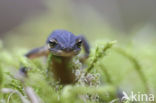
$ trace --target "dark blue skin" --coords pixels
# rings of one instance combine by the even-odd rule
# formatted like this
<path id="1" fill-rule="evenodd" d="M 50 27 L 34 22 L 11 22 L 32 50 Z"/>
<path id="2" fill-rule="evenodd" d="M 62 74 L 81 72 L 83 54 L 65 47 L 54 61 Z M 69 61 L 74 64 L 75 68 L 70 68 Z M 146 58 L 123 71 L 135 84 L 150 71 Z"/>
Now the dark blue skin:
<path id="1" fill-rule="evenodd" d="M 80 52 L 81 48 L 80 47 L 82 43 L 81 37 L 80 36 L 76 36 L 72 34 L 72 33 L 65 30 L 56 30 L 48 37 L 47 42 L 48 46 L 49 44 L 49 50 L 54 54 L 52 55 L 63 56 L 71 56 L 76 55 Z"/>
<path id="2" fill-rule="evenodd" d="M 48 44 L 44 46 L 39 48 L 36 48 L 32 50 L 26 54 L 26 57 L 31 58 L 33 58 L 41 56 L 45 56 L 49 54 L 50 52 L 54 55 L 58 56 L 62 56 L 71 57 L 77 55 L 81 50 L 81 44 L 84 48 L 85 52 L 85 54 L 83 58 L 87 58 L 89 56 L 90 50 L 89 44 L 87 43 L 86 39 L 82 36 L 76 36 L 72 33 L 65 30 L 56 30 L 52 32 L 47 39 L 46 44 Z"/>
<path id="3" fill-rule="evenodd" d="M 56 80 L 59 80 L 61 84 L 67 84 L 74 83 L 75 77 L 68 65 L 70 65 L 70 62 L 73 56 L 75 56 L 79 54 L 81 50 L 81 47 L 82 45 L 85 51 L 85 53 L 80 59 L 80 61 L 83 62 L 88 58 L 90 51 L 89 45 L 83 36 L 76 36 L 72 33 L 65 30 L 56 30 L 52 32 L 47 39 L 46 44 L 45 46 L 38 48 L 36 48 L 27 53 L 25 56 L 31 59 L 34 58 L 42 56 L 47 56 L 52 53 L 53 57 L 51 61 L 52 63 L 51 62 L 52 71 L 54 75 Z M 22 70 L 26 68 L 22 68 L 21 71 L 22 72 L 27 70 Z M 62 60 L 60 61 L 62 62 L 58 62 L 57 58 L 58 59 Z"/>

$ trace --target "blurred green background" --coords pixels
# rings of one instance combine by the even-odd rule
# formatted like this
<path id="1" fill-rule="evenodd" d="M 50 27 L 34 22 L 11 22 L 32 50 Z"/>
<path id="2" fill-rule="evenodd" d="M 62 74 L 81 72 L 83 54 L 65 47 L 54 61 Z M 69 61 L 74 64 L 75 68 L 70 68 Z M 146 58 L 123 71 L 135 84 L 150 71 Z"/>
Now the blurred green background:
<path id="1" fill-rule="evenodd" d="M 26 47 L 31 48 L 35 46 L 43 45 L 47 37 L 53 30 L 58 29 L 66 29 L 76 34 L 84 34 L 88 39 L 91 43 L 98 39 L 114 39 L 119 40 L 119 43 L 123 42 L 135 43 L 140 46 L 144 46 L 148 44 L 155 44 L 155 32 L 156 24 L 155 20 L 156 16 L 155 8 L 156 1 L 152 0 L 95 0 L 97 1 L 91 0 L 48 0 L 44 1 L 38 0 L 1 0 L 0 5 L 1 9 L 0 10 L 1 15 L 0 22 L 1 26 L 0 27 L 0 36 L 4 43 L 5 47 L 9 48 L 22 47 Z"/>
<path id="2" fill-rule="evenodd" d="M 91 45 L 91 48 L 94 49 L 97 41 L 117 40 L 116 46 L 122 48 L 126 52 L 136 59 L 141 66 L 141 68 L 147 79 L 150 88 L 152 92 L 156 94 L 156 80 L 155 76 L 156 72 L 156 34 L 156 1 L 152 0 L 43 0 L 0 0 L 0 39 L 3 44 L 3 49 L 6 49 L 9 53 L 16 52 L 18 48 L 29 50 L 35 47 L 38 47 L 44 45 L 48 35 L 55 29 L 64 29 L 72 32 L 76 35 L 81 34 L 85 35 Z M 126 91 L 143 91 L 143 85 L 141 81 L 136 73 L 132 62 L 128 59 L 119 53 L 112 50 L 108 54 L 100 63 L 105 65 L 112 78 L 113 84 L 118 86 Z"/>

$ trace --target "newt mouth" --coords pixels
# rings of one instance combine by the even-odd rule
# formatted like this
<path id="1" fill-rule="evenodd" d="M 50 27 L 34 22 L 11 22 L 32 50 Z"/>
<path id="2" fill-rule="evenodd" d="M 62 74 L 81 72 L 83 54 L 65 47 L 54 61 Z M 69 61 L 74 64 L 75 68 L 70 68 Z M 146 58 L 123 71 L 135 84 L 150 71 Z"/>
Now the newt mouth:
<path id="1" fill-rule="evenodd" d="M 50 53 L 51 51 L 53 55 L 60 56 L 69 57 L 73 56 L 78 55 L 80 51 L 76 50 L 69 51 L 59 50 L 55 51 L 57 50 L 50 50 Z"/>

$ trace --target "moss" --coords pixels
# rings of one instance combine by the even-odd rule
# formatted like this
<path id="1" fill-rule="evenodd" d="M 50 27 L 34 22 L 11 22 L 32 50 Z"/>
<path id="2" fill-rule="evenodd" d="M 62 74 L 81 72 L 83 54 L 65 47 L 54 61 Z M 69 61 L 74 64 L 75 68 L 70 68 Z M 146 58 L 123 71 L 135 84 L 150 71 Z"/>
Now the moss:
<path id="1" fill-rule="evenodd" d="M 3 74 L 1 68 L 1 64 L 0 67 L 0 89 L 2 86 L 3 78 Z"/>
<path id="2" fill-rule="evenodd" d="M 134 68 L 138 74 L 140 78 L 142 81 L 147 93 L 150 94 L 150 90 L 147 79 L 143 71 L 142 72 L 142 68 L 138 61 L 137 61 L 135 57 L 133 57 L 133 56 L 122 49 L 120 48 L 115 48 L 114 50 L 116 51 L 127 58 L 128 59 L 129 59 L 134 66 Z"/>
<path id="3" fill-rule="evenodd" d="M 105 44 L 101 42 L 100 44 L 97 44 L 98 45 L 95 50 L 95 53 L 92 61 L 89 66 L 88 66 L 87 71 L 86 73 L 90 72 L 92 68 L 94 67 L 95 64 L 97 63 L 98 60 L 107 54 L 104 53 L 113 46 L 114 43 L 117 43 L 115 41 L 109 42 Z M 100 46 L 99 46 L 100 45 Z M 85 75 L 86 75 L 86 74 Z"/>
<path id="4" fill-rule="evenodd" d="M 3 88 L 10 88 L 19 91 L 24 97 L 24 98 L 28 99 L 25 90 L 24 92 L 24 87 L 27 86 L 32 87 L 38 97 L 45 103 L 79 103 L 83 102 L 90 103 L 110 103 L 108 102 L 116 103 L 120 102 L 117 96 L 117 87 L 124 90 L 130 89 L 129 87 L 135 85 L 131 90 L 139 90 L 143 89 L 144 90 L 151 89 L 155 90 L 155 88 L 148 84 L 156 85 L 155 79 L 156 78 L 149 79 L 147 70 L 142 68 L 147 65 L 141 63 L 142 59 L 137 58 L 134 54 L 135 50 L 129 50 L 129 48 L 125 48 L 121 51 L 114 50 L 117 47 L 113 47 L 115 41 L 108 42 L 100 41 L 97 46 L 92 48 L 90 57 L 84 66 L 78 60 L 79 56 L 73 58 L 73 63 L 71 66 L 76 69 L 74 71 L 78 80 L 76 84 L 72 85 L 66 85 L 64 86 L 60 85 L 56 82 L 54 82 L 54 79 L 50 76 L 47 79 L 47 73 L 48 65 L 51 65 L 49 61 L 52 59 L 52 55 L 49 55 L 47 62 L 43 63 L 42 59 L 38 59 L 30 60 L 22 56 L 21 54 L 11 53 L 1 47 L 0 62 L 0 85 L 3 81 Z M 29 68 L 28 77 L 24 82 L 25 86 L 20 81 L 15 78 L 15 76 L 21 64 Z M 9 103 L 20 103 L 19 96 L 17 95 L 13 95 L 2 93 L 0 96 L 0 101 L 7 101 L 10 95 Z M 135 77 L 133 76 L 138 76 L 144 85 L 142 85 L 138 86 L 133 78 L 131 82 L 131 77 Z M 151 64 L 152 72 L 155 72 L 155 66 Z M 132 101 L 123 101 L 123 103 L 129 103 Z M 16 51 L 24 51 L 20 49 Z M 48 71 L 49 75 L 51 75 L 53 75 Z M 125 51 L 131 52 L 130 54 Z M 139 54 L 140 56 L 145 54 Z M 144 56 L 143 59 L 147 59 Z M 134 78 L 138 80 L 138 78 Z"/>
<path id="5" fill-rule="evenodd" d="M 2 64 L 2 59 L 0 59 L 0 89 L 2 87 L 3 77 L 2 69 L 1 62 Z M 0 41 L 0 53 L 2 50 L 2 41 Z M 0 58 L 2 58 L 1 55 Z"/>

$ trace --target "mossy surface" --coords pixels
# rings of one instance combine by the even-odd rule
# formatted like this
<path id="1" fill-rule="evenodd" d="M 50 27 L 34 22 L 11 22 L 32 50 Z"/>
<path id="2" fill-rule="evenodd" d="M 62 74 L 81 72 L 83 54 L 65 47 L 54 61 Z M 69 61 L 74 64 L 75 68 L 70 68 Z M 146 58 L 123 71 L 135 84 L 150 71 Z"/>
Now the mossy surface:
<path id="1" fill-rule="evenodd" d="M 145 93 L 151 93 L 156 94 L 156 79 L 154 78 L 156 71 L 156 66 L 154 61 L 156 56 L 151 47 L 150 55 L 147 50 L 142 51 L 142 49 L 128 48 L 122 48 L 118 45 L 114 45 L 115 43 L 113 40 L 112 42 L 98 41 L 96 46 L 92 47 L 90 56 L 85 64 L 81 64 L 78 60 L 78 56 L 73 59 L 72 67 L 76 69 L 74 71 L 77 78 L 77 83 L 73 85 L 59 85 L 52 77 L 47 79 L 48 74 L 47 73 L 47 65 L 49 63 L 50 59 L 46 61 L 42 58 L 31 60 L 28 59 L 23 56 L 23 49 L 18 49 L 16 53 L 10 52 L 1 47 L 0 52 L 0 88 L 10 88 L 19 92 L 26 100 L 30 102 L 29 98 L 24 90 L 25 86 L 31 87 L 39 98 L 40 98 L 43 103 L 103 103 L 119 103 L 119 100 L 117 96 L 117 92 L 122 90 L 128 92 L 132 91 L 136 92 L 139 91 Z M 0 102 L 5 103 L 21 103 L 21 97 L 15 93 L 1 93 L 0 98 Z M 23 65 L 29 68 L 28 73 L 28 77 L 24 81 L 24 85 L 20 80 L 16 78 L 19 69 L 21 65 Z M 125 103 L 130 103 L 130 101 L 126 101 Z"/>

